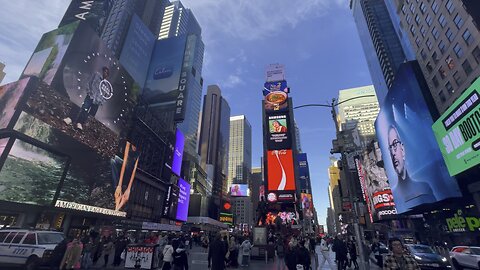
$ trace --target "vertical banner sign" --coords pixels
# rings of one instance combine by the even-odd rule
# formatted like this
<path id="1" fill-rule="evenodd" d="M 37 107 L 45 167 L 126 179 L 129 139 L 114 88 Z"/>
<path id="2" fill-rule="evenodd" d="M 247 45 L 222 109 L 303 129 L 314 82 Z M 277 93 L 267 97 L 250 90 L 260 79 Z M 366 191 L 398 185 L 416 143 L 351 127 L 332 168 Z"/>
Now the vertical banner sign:
<path id="1" fill-rule="evenodd" d="M 176 219 L 182 221 L 187 221 L 188 214 L 188 210 L 190 195 L 190 184 L 181 178 L 180 178 L 178 183 L 179 189 L 178 201 L 177 208 Z"/>
<path id="2" fill-rule="evenodd" d="M 295 190 L 295 185 L 294 170 L 293 161 L 292 150 L 275 150 L 271 151 L 268 151 L 267 163 L 268 165 L 268 191 L 291 191 Z"/>
<path id="3" fill-rule="evenodd" d="M 371 222 L 373 223 L 373 219 L 371 205 L 370 200 L 372 199 L 368 196 L 366 188 L 365 173 L 363 167 L 358 157 L 355 158 L 355 163 L 361 186 L 362 192 L 363 197 L 365 202 L 366 203 L 369 215 L 370 221 Z"/>
<path id="4" fill-rule="evenodd" d="M 433 124 L 432 128 L 446 164 L 449 172 L 452 176 L 460 173 L 470 168 L 480 164 L 480 77 L 470 86 L 442 116 Z"/>
<path id="5" fill-rule="evenodd" d="M 190 75 L 191 77 L 191 72 L 193 65 L 194 58 L 197 39 L 196 35 L 193 34 L 188 36 L 186 45 L 180 78 L 176 103 L 175 116 L 175 121 L 183 121 L 185 117 L 186 103 L 186 99 L 188 84 L 188 79 Z"/>
<path id="6" fill-rule="evenodd" d="M 184 144 L 184 136 L 182 132 L 178 129 L 176 131 L 176 137 L 175 146 L 173 154 L 172 168 L 172 172 L 176 174 L 178 176 L 180 176 L 183 156 Z"/>

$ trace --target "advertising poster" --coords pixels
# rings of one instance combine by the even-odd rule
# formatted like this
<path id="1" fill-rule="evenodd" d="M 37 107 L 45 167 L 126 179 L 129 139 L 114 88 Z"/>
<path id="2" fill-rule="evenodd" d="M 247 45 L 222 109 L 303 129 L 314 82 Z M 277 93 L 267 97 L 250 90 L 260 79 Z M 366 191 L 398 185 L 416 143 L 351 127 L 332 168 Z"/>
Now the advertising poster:
<path id="1" fill-rule="evenodd" d="M 180 178 L 178 182 L 179 191 L 177 207 L 176 219 L 182 221 L 187 221 L 190 196 L 190 184 L 181 178 Z"/>
<path id="2" fill-rule="evenodd" d="M 308 168 L 307 154 L 305 153 L 301 153 L 297 155 L 298 169 L 299 185 L 300 183 L 299 189 L 303 191 L 306 190 L 311 190 L 310 184 L 309 167 Z"/>
<path id="3" fill-rule="evenodd" d="M 366 178 L 365 172 L 360 160 L 357 156 L 355 159 L 355 163 L 357 170 L 358 176 L 360 183 L 362 191 L 362 196 L 367 206 L 367 208 L 369 215 L 370 222 L 373 222 L 372 208 L 371 205 L 371 198 L 368 193 L 367 191 L 365 178 Z"/>
<path id="4" fill-rule="evenodd" d="M 268 177 L 267 182 L 269 191 L 291 191 L 295 190 L 295 180 L 293 158 L 292 154 L 292 150 L 273 150 L 267 152 L 267 163 Z"/>
<path id="5" fill-rule="evenodd" d="M 301 193 L 301 196 L 302 208 L 304 212 L 304 216 L 309 218 L 313 217 L 313 206 L 312 195 L 307 193 Z"/>
<path id="6" fill-rule="evenodd" d="M 17 109 L 17 105 L 22 97 L 29 82 L 31 78 L 24 78 L 24 79 L 1 86 L 0 87 L 0 129 L 7 128 L 14 114 Z"/>
<path id="7" fill-rule="evenodd" d="M 170 109 L 174 108 L 177 100 L 181 72 L 187 40 L 186 36 L 180 36 L 156 41 L 151 60 L 143 94 L 144 99 L 150 102 L 149 104 L 155 107 L 166 108 Z"/>
<path id="8" fill-rule="evenodd" d="M 433 125 L 432 128 L 450 174 L 453 176 L 479 164 L 480 164 L 480 79 L 477 79 L 450 107 Z"/>
<path id="9" fill-rule="evenodd" d="M 286 88 L 286 82 L 285 81 L 277 83 L 269 82 L 265 83 L 263 93 L 265 97 L 264 104 L 265 110 L 267 113 L 278 112 L 284 112 L 288 110 L 288 88 Z M 275 90 L 278 89 L 283 89 L 284 90 Z"/>
<path id="10" fill-rule="evenodd" d="M 248 185 L 246 184 L 232 184 L 231 188 L 230 189 L 230 193 L 232 197 L 245 197 L 249 195 L 248 192 Z"/>
<path id="11" fill-rule="evenodd" d="M 113 5 L 113 1 L 109 0 L 96 0 L 92 1 L 76 0 L 72 0 L 66 12 L 59 25 L 59 27 L 78 21 L 84 21 L 88 23 L 90 27 L 96 31 L 100 35 L 109 13 Z"/>
<path id="12" fill-rule="evenodd" d="M 379 145 L 381 149 L 386 172 L 391 185 L 396 207 L 398 213 L 404 213 L 411 210 L 417 206 L 424 204 L 433 203 L 448 198 L 461 196 L 456 180 L 449 175 L 431 127 L 433 123 L 411 63 L 406 63 L 401 65 L 394 82 L 386 97 L 375 124 Z"/>
<path id="13" fill-rule="evenodd" d="M 292 144 L 290 134 L 289 128 L 291 128 L 289 120 L 287 114 L 281 114 L 279 115 L 271 115 L 267 116 L 268 124 L 268 137 L 267 146 L 269 150 L 277 149 L 275 150 L 282 149 L 290 149 Z"/>
<path id="14" fill-rule="evenodd" d="M 112 160 L 112 173 L 113 185 L 115 188 L 114 196 L 115 202 L 115 210 L 117 211 L 121 210 L 125 206 L 129 199 L 131 192 L 132 187 L 135 180 L 136 172 L 138 165 L 140 154 L 139 149 L 134 145 L 127 141 L 122 149 L 123 157 L 115 156 Z"/>
<path id="15" fill-rule="evenodd" d="M 121 52 L 120 58 L 120 62 L 139 85 L 144 86 L 147 75 L 151 57 L 155 44 L 156 39 L 149 29 L 144 24 L 140 18 L 135 13 L 131 20 L 130 27 Z"/>
<path id="16" fill-rule="evenodd" d="M 180 176 L 181 170 L 185 140 L 183 133 L 178 129 L 176 131 L 175 141 L 175 145 L 173 153 L 172 166 L 171 165 L 172 171 L 172 172 L 178 176 Z"/>
<path id="17" fill-rule="evenodd" d="M 140 269 L 152 269 L 152 264 L 156 261 L 155 256 L 156 258 L 155 247 L 152 245 L 128 245 L 125 260 L 125 268 L 138 269 L 135 265 L 140 265 Z"/>
<path id="18" fill-rule="evenodd" d="M 268 211 L 266 220 L 267 224 L 271 223 L 274 224 L 277 217 L 281 220 L 283 225 L 289 224 L 292 225 L 298 224 L 298 219 L 296 213 L 292 212 L 279 212 L 277 213 L 269 212 Z"/>
<path id="19" fill-rule="evenodd" d="M 179 194 L 179 187 L 176 185 L 172 184 L 168 186 L 167 193 L 165 200 L 163 212 L 163 217 L 165 217 L 169 219 L 175 220 L 177 215 L 177 209 Z"/>

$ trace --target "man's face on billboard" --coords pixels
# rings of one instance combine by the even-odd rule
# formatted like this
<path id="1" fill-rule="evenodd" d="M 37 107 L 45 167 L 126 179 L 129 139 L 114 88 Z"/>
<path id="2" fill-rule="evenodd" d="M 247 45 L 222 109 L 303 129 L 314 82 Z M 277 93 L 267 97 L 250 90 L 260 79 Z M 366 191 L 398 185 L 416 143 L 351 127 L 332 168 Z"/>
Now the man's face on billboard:
<path id="1" fill-rule="evenodd" d="M 398 131 L 394 128 L 390 128 L 388 135 L 389 150 L 393 165 L 395 169 L 395 170 L 399 176 L 404 176 L 405 168 L 405 154 L 403 145 L 399 138 Z"/>

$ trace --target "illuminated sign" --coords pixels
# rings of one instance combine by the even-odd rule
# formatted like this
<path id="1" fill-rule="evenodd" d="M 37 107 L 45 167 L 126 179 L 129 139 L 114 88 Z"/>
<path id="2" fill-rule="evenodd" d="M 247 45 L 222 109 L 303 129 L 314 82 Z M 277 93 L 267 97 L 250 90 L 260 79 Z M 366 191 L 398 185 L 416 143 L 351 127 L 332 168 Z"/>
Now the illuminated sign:
<path id="1" fill-rule="evenodd" d="M 231 196 L 234 197 L 245 197 L 249 195 L 248 192 L 248 185 L 244 184 L 232 184 L 230 191 Z"/>
<path id="2" fill-rule="evenodd" d="M 183 133 L 178 129 L 176 131 L 176 136 L 175 147 L 173 153 L 172 167 L 171 168 L 173 173 L 174 173 L 178 176 L 180 176 L 181 170 L 182 161 L 183 157 L 183 153 L 185 141 Z"/>
<path id="3" fill-rule="evenodd" d="M 467 228 L 469 232 L 480 231 L 480 218 L 468 216 L 464 217 L 462 210 L 458 210 L 456 214 L 451 218 L 447 218 L 446 221 L 448 229 L 451 232 L 467 232 Z"/>
<path id="4" fill-rule="evenodd" d="M 55 207 L 61 208 L 78 210 L 83 211 L 102 214 L 121 217 L 126 217 L 126 212 L 118 211 L 92 206 L 77 203 L 73 202 L 69 202 L 60 200 L 56 200 Z"/>
<path id="5" fill-rule="evenodd" d="M 468 88 L 432 126 L 436 138 L 449 172 L 453 176 L 479 164 L 480 164 L 480 77 Z"/>
<path id="6" fill-rule="evenodd" d="M 179 189 L 178 200 L 177 206 L 176 219 L 182 221 L 186 221 L 188 216 L 188 209 L 190 197 L 190 184 L 181 178 L 180 178 L 178 182 Z"/>
<path id="7" fill-rule="evenodd" d="M 225 213 L 221 212 L 220 214 L 219 221 L 228 225 L 233 225 L 234 221 L 233 216 L 233 214 Z"/>
<path id="8" fill-rule="evenodd" d="M 294 166 L 293 161 L 292 150 L 275 150 L 267 152 L 268 184 L 268 191 L 291 191 L 295 190 L 295 185 Z"/>

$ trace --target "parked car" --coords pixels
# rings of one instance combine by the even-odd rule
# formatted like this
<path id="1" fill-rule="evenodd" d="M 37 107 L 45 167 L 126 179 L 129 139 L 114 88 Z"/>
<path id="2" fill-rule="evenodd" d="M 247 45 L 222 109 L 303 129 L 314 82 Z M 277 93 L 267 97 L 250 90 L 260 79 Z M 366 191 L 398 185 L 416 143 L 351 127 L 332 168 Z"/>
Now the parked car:
<path id="1" fill-rule="evenodd" d="M 14 267 L 23 266 L 27 270 L 32 270 L 36 269 L 40 266 L 48 263 L 54 249 L 56 245 L 64 239 L 63 233 L 50 231 L 45 231 L 21 229 L 8 229 L 4 230 L 0 230 L 0 266 L 7 266 Z"/>
<path id="2" fill-rule="evenodd" d="M 450 256 L 453 264 L 457 270 L 462 269 L 465 267 L 477 269 L 480 269 L 480 247 L 468 246 L 454 246 L 450 252 Z"/>
<path id="3" fill-rule="evenodd" d="M 430 246 L 418 244 L 409 244 L 405 245 L 410 253 L 414 258 L 421 269 L 452 269 L 452 267 L 448 261 L 447 257 L 442 256 L 433 250 Z"/>

